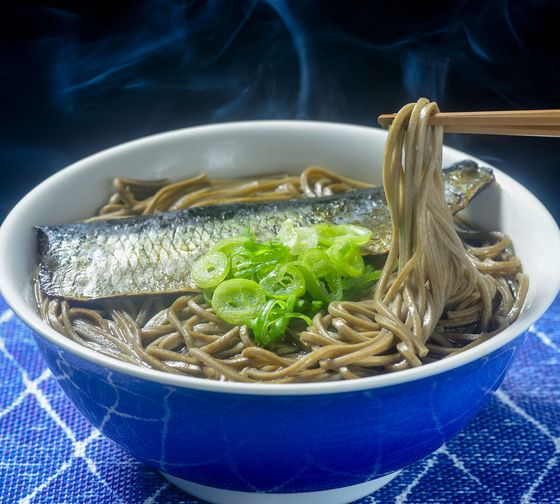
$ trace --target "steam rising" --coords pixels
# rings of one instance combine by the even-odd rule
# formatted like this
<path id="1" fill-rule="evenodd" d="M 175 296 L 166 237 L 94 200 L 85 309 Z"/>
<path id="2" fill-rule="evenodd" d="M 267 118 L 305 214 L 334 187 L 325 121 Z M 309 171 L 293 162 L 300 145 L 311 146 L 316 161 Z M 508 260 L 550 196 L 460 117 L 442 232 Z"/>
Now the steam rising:
<path id="1" fill-rule="evenodd" d="M 426 2 L 405 10 L 398 3 L 290 2 L 283 0 L 211 0 L 204 2 L 170 0 L 105 3 L 63 3 L 67 8 L 16 2 L 4 23 L 20 27 L 4 50 L 3 83 L 7 103 L 3 110 L 5 122 L 4 170 L 16 173 L 25 168 L 34 181 L 65 165 L 65 160 L 74 160 L 117 143 L 156 132 L 203 123 L 234 120 L 292 118 L 338 121 L 374 125 L 377 114 L 397 110 L 402 104 L 426 95 L 447 110 L 470 110 L 500 108 L 552 108 L 558 106 L 556 90 L 560 82 L 554 63 L 557 59 L 557 44 L 550 43 L 550 35 L 556 34 L 560 4 L 547 0 L 519 2 L 508 1 Z M 472 153 L 496 152 L 495 141 L 464 136 L 445 140 Z M 8 187 L 0 196 L 13 204 L 31 185 L 16 191 Z M 23 164 L 22 159 L 44 159 L 46 151 L 61 153 L 42 162 Z M 38 154 L 17 155 L 22 143 Z"/>
<path id="2" fill-rule="evenodd" d="M 133 12 L 124 25 L 105 28 L 103 35 L 98 37 L 84 32 L 84 17 L 63 11 L 51 11 L 50 16 L 64 19 L 66 37 L 53 39 L 45 44 L 52 50 L 51 90 L 54 106 L 67 111 L 87 107 L 110 94 L 119 99 L 141 91 L 151 93 L 153 100 L 172 97 L 176 100 L 192 101 L 198 97 L 203 105 L 196 113 L 205 112 L 201 122 L 249 118 L 340 118 L 345 116 L 346 99 L 363 76 L 385 78 L 385 66 L 399 62 L 401 73 L 391 85 L 397 87 L 398 104 L 425 95 L 445 105 L 447 84 L 451 74 L 456 79 L 465 78 L 465 71 L 479 71 L 484 65 L 511 62 L 514 53 L 523 56 L 526 52 L 518 26 L 519 17 L 530 13 L 511 9 L 509 1 L 485 3 L 478 9 L 464 4 L 412 22 L 401 14 L 387 31 L 376 23 L 377 13 L 372 5 L 361 14 L 369 31 L 357 36 L 341 24 L 317 23 L 316 5 L 278 0 L 235 2 L 214 0 L 197 5 L 163 0 L 148 0 Z M 495 93 L 507 98 L 509 94 L 490 78 L 488 84 Z"/>

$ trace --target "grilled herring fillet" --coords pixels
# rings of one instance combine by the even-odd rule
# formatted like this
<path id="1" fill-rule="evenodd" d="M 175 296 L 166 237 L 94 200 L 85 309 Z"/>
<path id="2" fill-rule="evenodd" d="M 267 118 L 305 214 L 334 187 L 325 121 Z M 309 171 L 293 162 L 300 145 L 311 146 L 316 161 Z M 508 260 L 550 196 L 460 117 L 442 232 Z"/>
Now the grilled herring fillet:
<path id="1" fill-rule="evenodd" d="M 37 227 L 40 260 L 39 269 L 39 284 L 45 294 L 73 300 L 87 300 L 151 294 L 155 295 L 198 290 L 191 278 L 191 266 L 194 260 L 220 240 L 246 234 L 249 227 L 258 240 L 265 241 L 275 238 L 282 222 L 290 218 L 298 225 L 310 225 L 325 222 L 340 224 L 358 224 L 372 230 L 373 236 L 365 251 L 370 254 L 381 254 L 387 252 L 391 239 L 391 222 L 382 187 L 362 189 L 326 197 L 256 203 L 228 204 L 193 208 L 179 211 L 115 220 Z M 473 161 L 463 161 L 444 170 L 446 200 L 453 214 L 464 208 L 475 195 L 494 180 L 492 170 L 477 166 Z"/>

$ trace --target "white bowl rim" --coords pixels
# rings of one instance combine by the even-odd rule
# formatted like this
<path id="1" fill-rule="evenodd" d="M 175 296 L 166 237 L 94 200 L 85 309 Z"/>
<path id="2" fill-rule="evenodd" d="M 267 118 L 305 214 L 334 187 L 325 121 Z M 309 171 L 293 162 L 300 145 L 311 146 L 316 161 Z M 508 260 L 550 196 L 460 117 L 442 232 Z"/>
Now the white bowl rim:
<path id="1" fill-rule="evenodd" d="M 32 308 L 16 296 L 16 286 L 8 280 L 10 273 L 4 260 L 8 247 L 5 237 L 18 222 L 19 216 L 28 205 L 32 204 L 35 195 L 55 185 L 68 174 L 87 169 L 89 164 L 110 157 L 119 152 L 131 150 L 177 136 L 232 129 L 277 129 L 297 127 L 303 129 L 339 128 L 384 133 L 377 128 L 334 122 L 290 120 L 260 120 L 212 124 L 179 129 L 139 138 L 104 150 L 82 159 L 54 174 L 38 185 L 19 201 L 5 219 L 0 229 L 0 291 L 9 307 L 28 327 L 51 343 L 83 359 L 107 369 L 159 384 L 218 393 L 279 396 L 294 395 L 317 395 L 354 392 L 397 385 L 434 376 L 468 364 L 487 355 L 504 346 L 522 334 L 538 319 L 542 316 L 555 299 L 559 289 L 553 289 L 543 298 L 539 298 L 532 317 L 516 322 L 489 340 L 469 350 L 426 365 L 397 372 L 353 380 L 312 383 L 277 384 L 229 382 L 173 374 L 129 364 L 88 349 L 54 330 L 43 321 L 36 322 Z M 446 151 L 464 156 L 478 163 L 492 168 L 500 185 L 514 191 L 524 199 L 530 201 L 534 209 L 539 212 L 539 221 L 552 229 L 556 228 L 556 248 L 560 251 L 560 229 L 544 205 L 526 188 L 509 176 L 487 163 L 456 149 L 445 146 Z M 551 280 L 560 286 L 560 265 L 551 272 Z"/>

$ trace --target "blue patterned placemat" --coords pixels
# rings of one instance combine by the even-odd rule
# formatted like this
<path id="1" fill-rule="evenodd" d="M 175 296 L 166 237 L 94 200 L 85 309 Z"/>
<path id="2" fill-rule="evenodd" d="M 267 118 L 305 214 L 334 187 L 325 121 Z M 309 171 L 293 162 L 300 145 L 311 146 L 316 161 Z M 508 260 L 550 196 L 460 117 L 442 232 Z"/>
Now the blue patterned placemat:
<path id="1" fill-rule="evenodd" d="M 560 503 L 560 296 L 550 309 L 530 330 L 529 336 L 504 384 L 470 426 L 428 458 L 402 471 L 398 477 L 372 496 L 362 499 L 359 504 L 387 503 L 414 504 L 458 502 L 465 503 Z M 31 331 L 15 317 L 0 297 L 0 502 L 28 504 L 52 503 L 196 504 L 201 502 L 177 490 L 153 470 L 142 465 L 102 436 L 81 417 L 52 378 L 34 344 Z"/>

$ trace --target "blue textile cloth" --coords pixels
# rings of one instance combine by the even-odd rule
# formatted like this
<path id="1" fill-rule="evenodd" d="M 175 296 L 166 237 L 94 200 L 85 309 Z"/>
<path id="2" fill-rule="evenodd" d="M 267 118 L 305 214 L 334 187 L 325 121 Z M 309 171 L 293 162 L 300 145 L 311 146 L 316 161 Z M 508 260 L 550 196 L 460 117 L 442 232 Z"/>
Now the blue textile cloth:
<path id="1" fill-rule="evenodd" d="M 560 503 L 560 296 L 546 314 L 530 329 L 528 338 L 502 386 L 470 426 L 431 456 L 404 470 L 389 484 L 371 496 L 360 500 L 359 504 L 395 502 L 415 504 L 456 502 L 467 503 Z M 0 297 L 0 503 L 93 503 L 196 504 L 201 502 L 177 490 L 156 472 L 142 465 L 102 436 L 85 421 L 64 395 L 47 369 L 34 344 L 31 331 L 16 318 Z"/>

